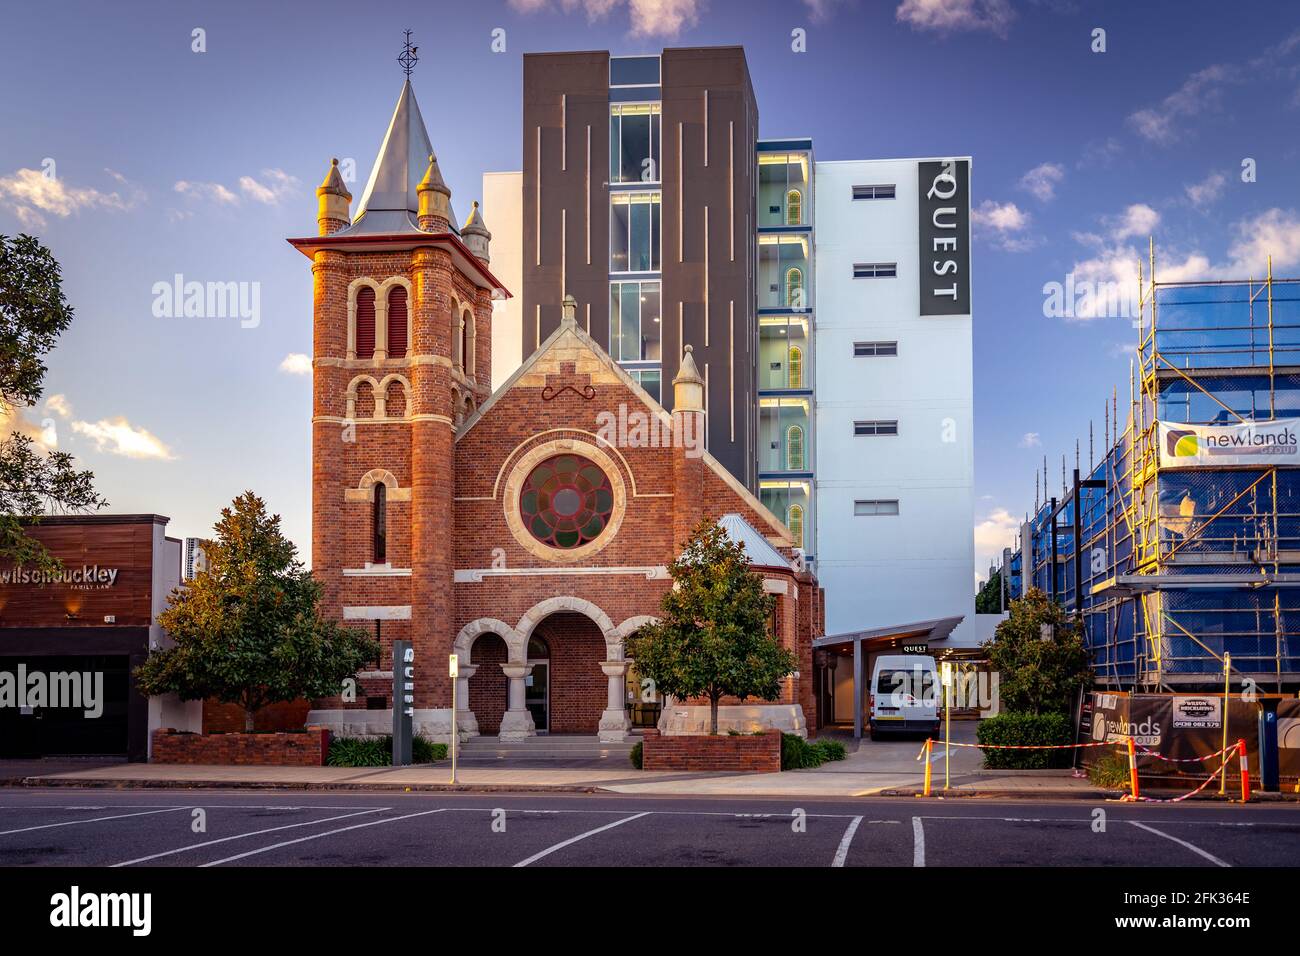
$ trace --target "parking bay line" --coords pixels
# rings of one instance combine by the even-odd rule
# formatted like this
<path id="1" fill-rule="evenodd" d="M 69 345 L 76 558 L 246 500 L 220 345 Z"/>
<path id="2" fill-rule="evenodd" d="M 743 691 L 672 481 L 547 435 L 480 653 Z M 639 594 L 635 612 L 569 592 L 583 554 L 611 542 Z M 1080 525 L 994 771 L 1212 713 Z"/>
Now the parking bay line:
<path id="1" fill-rule="evenodd" d="M 1129 820 L 1127 822 L 1136 827 L 1154 834 L 1181 845 L 1208 860 L 1221 867 L 1228 868 L 1232 865 L 1189 842 L 1137 821 Z"/>
<path id="2" fill-rule="evenodd" d="M 189 807 L 173 807 L 166 809 L 158 809 L 141 812 L 59 822 L 29 827 L 0 831 L 0 836 L 22 833 L 54 828 L 78 825 L 151 815 L 190 809 Z"/>
<path id="3" fill-rule="evenodd" d="M 914 850 L 913 867 L 925 867 L 925 841 L 922 818 L 918 816 L 912 817 L 914 836 Z"/>
<path id="4" fill-rule="evenodd" d="M 831 863 L 831 867 L 844 867 L 851 842 L 864 817 L 856 816 L 850 822 L 841 840 Z"/>
<path id="5" fill-rule="evenodd" d="M 289 829 L 323 824 L 375 812 L 380 812 L 390 808 L 372 808 L 329 818 L 307 821 L 249 832 L 189 845 L 114 864 L 110 868 L 124 867 L 211 846 L 218 844 Z"/>
<path id="6" fill-rule="evenodd" d="M 250 857 L 285 847 L 322 838 L 340 833 L 393 822 L 445 812 L 446 808 L 436 808 L 436 809 L 387 818 L 354 825 L 279 843 L 218 860 L 202 864 L 199 868 L 208 868 Z"/>
<path id="7" fill-rule="evenodd" d="M 587 838 L 649 815 L 654 811 L 645 811 L 621 819 L 570 838 L 545 849 L 515 864 L 515 868 L 525 867 L 551 854 Z"/>

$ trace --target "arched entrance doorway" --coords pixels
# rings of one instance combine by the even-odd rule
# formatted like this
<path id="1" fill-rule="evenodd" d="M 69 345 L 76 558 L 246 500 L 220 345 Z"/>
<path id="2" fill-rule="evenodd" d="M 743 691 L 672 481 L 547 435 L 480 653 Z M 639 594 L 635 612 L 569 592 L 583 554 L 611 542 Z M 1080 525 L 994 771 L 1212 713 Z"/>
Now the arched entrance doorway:
<path id="1" fill-rule="evenodd" d="M 536 634 L 529 639 L 527 647 L 527 664 L 532 668 L 525 680 L 525 705 L 533 719 L 535 729 L 538 734 L 549 733 L 550 699 L 550 650 L 545 640 Z"/>
<path id="2" fill-rule="evenodd" d="M 508 680 L 502 668 L 508 659 L 508 650 L 505 640 L 495 633 L 487 632 L 475 637 L 471 647 L 470 661 L 475 668 L 474 675 L 468 682 L 470 709 L 476 717 L 480 735 L 495 735 L 499 733 L 502 719 L 508 705 Z"/>
<path id="3" fill-rule="evenodd" d="M 572 611 L 561 611 L 549 615 L 538 624 L 529 638 L 529 663 L 533 662 L 534 654 L 545 653 L 545 681 L 539 680 L 537 665 L 532 672 L 534 692 L 542 682 L 546 687 L 546 714 L 548 731 L 554 734 L 597 735 L 601 717 L 608 704 L 608 679 L 601 668 L 607 654 L 605 637 L 598 625 L 585 614 Z M 539 730 L 543 726 L 533 713 Z"/>

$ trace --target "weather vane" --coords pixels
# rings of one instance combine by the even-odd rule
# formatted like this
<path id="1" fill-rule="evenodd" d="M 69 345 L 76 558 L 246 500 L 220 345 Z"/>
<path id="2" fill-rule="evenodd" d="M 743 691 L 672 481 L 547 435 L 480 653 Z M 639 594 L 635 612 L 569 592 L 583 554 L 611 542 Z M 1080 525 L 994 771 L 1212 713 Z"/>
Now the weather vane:
<path id="1" fill-rule="evenodd" d="M 405 40 L 403 52 L 397 58 L 403 69 L 408 79 L 414 67 L 418 61 L 418 46 L 413 46 L 410 42 L 412 31 L 408 29 L 404 31 Z"/>

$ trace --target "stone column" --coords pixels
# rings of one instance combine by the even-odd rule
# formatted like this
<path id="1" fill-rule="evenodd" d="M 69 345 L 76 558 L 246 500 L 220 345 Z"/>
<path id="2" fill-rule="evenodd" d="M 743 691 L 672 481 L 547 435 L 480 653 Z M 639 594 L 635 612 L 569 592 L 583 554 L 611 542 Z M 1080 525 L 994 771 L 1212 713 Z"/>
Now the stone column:
<path id="1" fill-rule="evenodd" d="M 478 665 L 460 664 L 458 670 L 456 689 L 456 717 L 458 733 L 463 736 L 478 736 L 479 732 L 476 717 L 470 706 L 469 687 L 469 681 L 478 669 Z"/>
<path id="2" fill-rule="evenodd" d="M 626 737 L 631 726 L 624 702 L 625 688 L 625 677 L 629 662 L 621 660 L 608 660 L 601 663 L 602 670 L 608 679 L 607 707 L 603 713 L 599 724 L 598 735 L 601 742 L 622 742 Z"/>
<path id="3" fill-rule="evenodd" d="M 530 712 L 525 707 L 525 678 L 532 673 L 532 665 L 521 663 L 506 663 L 501 665 L 504 673 L 509 680 L 508 701 L 508 709 L 500 725 L 499 739 L 504 740 L 524 739 L 536 734 L 536 728 Z"/>

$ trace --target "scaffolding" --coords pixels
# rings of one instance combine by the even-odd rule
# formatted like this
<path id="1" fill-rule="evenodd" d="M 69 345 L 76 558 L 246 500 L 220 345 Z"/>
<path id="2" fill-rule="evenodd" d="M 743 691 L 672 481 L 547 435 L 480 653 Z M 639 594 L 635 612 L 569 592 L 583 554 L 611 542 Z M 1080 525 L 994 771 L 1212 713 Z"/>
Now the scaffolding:
<path id="1" fill-rule="evenodd" d="M 1090 435 L 1088 468 L 1076 467 L 1068 480 L 1063 460 L 1061 495 L 1049 498 L 1046 465 L 1042 477 L 1043 499 L 1022 528 L 1019 552 L 1012 558 L 1012 593 L 1037 586 L 1081 619 L 1098 682 L 1118 689 L 1222 689 L 1226 654 L 1234 684 L 1278 691 L 1300 688 L 1300 468 L 1295 455 L 1277 455 L 1274 462 L 1172 466 L 1161 453 L 1161 424 L 1167 441 L 1177 426 L 1276 425 L 1294 421 L 1300 435 L 1300 280 L 1274 279 L 1270 260 L 1265 278 L 1206 282 L 1158 282 L 1153 244 L 1145 267 L 1139 265 L 1136 352 L 1131 368 L 1129 405 L 1121 426 L 1119 394 L 1107 402 L 1104 454 L 1093 463 Z"/>

